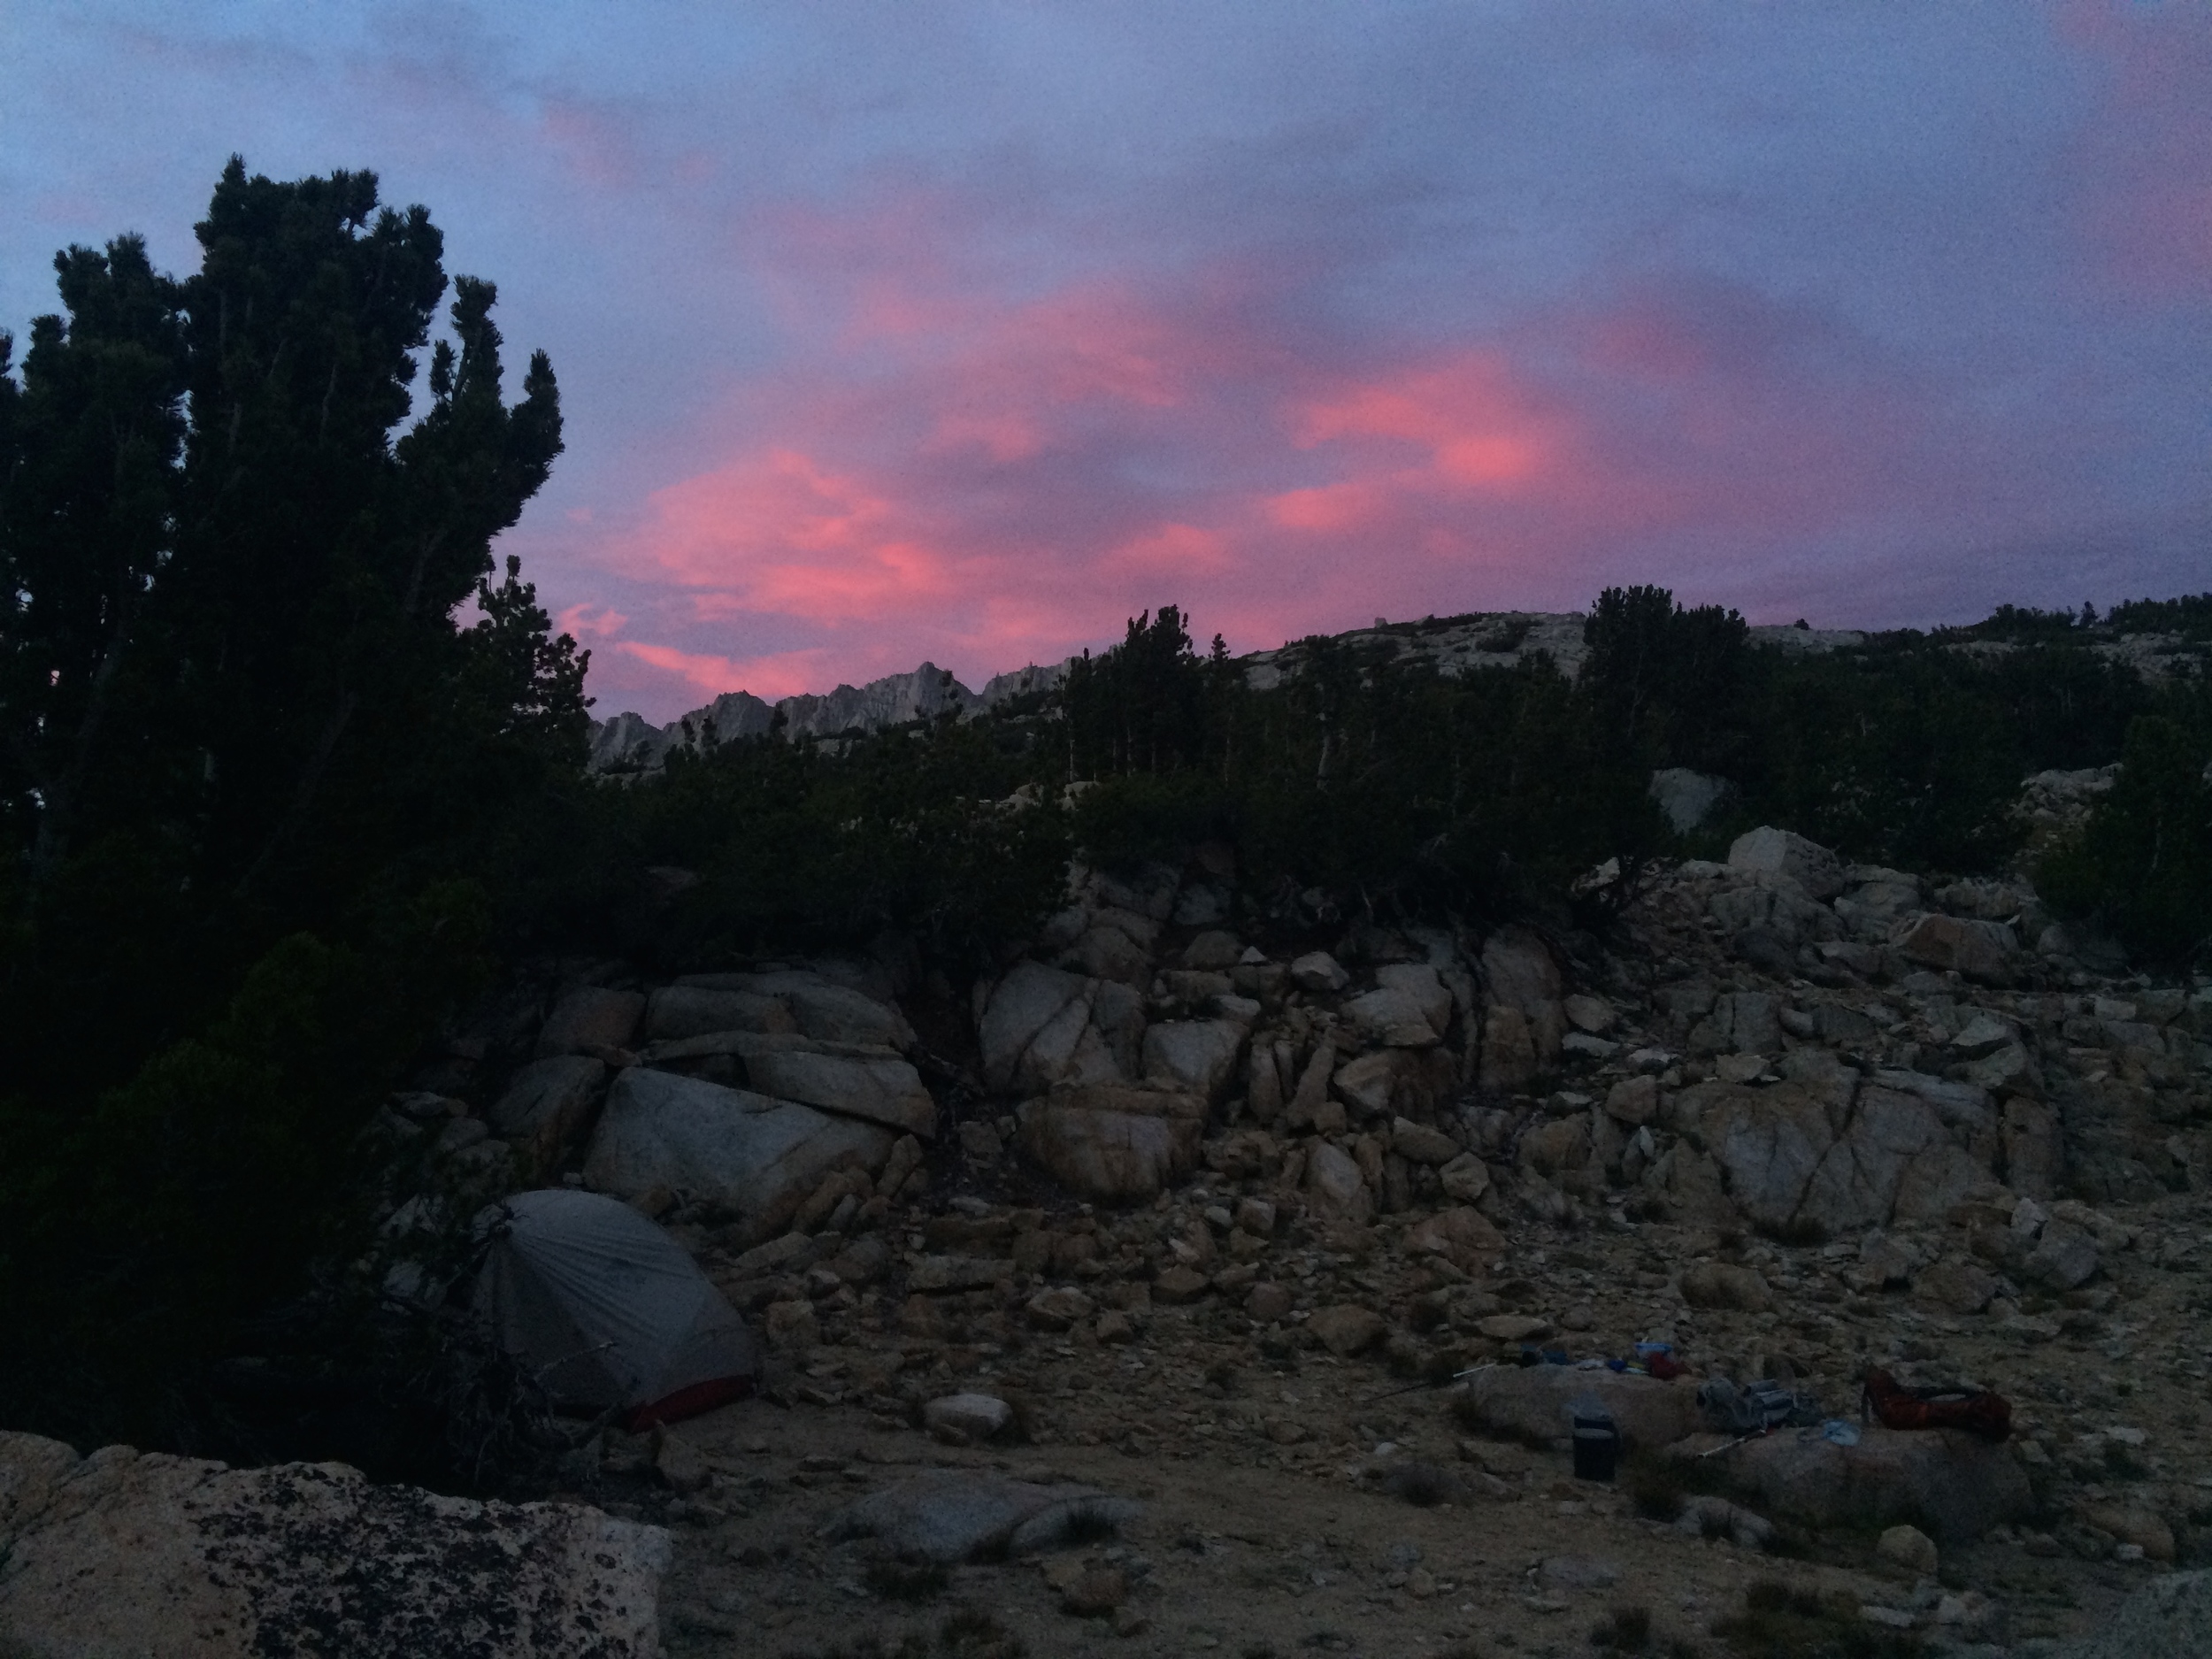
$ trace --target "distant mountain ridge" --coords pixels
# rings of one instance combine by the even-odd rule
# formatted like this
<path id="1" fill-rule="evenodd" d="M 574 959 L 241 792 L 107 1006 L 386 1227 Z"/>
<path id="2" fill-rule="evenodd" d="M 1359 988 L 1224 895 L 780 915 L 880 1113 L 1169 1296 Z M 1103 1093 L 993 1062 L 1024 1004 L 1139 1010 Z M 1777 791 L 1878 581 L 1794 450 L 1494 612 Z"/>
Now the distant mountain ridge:
<path id="1" fill-rule="evenodd" d="M 781 733 L 788 738 L 849 736 L 937 718 L 948 711 L 971 718 L 1018 697 L 1058 688 L 1075 657 L 1053 664 L 1030 665 L 991 678 L 979 692 L 969 689 L 950 673 L 926 661 L 914 671 L 820 694 L 802 694 L 770 703 L 743 690 L 725 695 L 664 726 L 655 726 L 634 711 L 591 723 L 589 766 L 599 772 L 657 769 L 674 749 L 767 734 L 782 718 Z M 1378 618 L 1377 626 L 1333 636 L 1348 644 L 1388 643 L 1399 657 L 1434 660 L 1442 672 L 1454 675 L 1467 667 L 1508 665 L 1539 649 L 1549 650 L 1564 672 L 1578 672 L 1582 656 L 1582 613 L 1501 612 L 1393 625 Z M 1301 647 L 1290 644 L 1238 658 L 1256 689 L 1271 689 L 1296 671 Z"/>
<path id="2" fill-rule="evenodd" d="M 660 766 L 672 750 L 780 733 L 787 739 L 841 737 L 935 719 L 949 710 L 968 718 L 1019 695 L 1056 688 L 1065 676 L 1068 663 L 1028 667 L 995 676 L 978 693 L 961 684 L 950 672 L 926 661 L 914 671 L 871 681 L 863 686 L 840 685 L 828 694 L 800 694 L 771 703 L 743 690 L 728 693 L 664 726 L 657 727 L 633 711 L 590 725 L 589 769 L 599 772 L 648 770 Z"/>
<path id="3" fill-rule="evenodd" d="M 937 719 L 948 712 L 970 719 L 1019 697 L 1056 689 L 1064 680 L 1073 657 L 1055 664 L 1030 665 L 995 676 L 976 692 L 928 661 L 913 671 L 819 694 L 800 694 L 770 703 L 746 691 L 730 692 L 664 726 L 655 726 L 636 712 L 621 713 L 590 726 L 589 769 L 605 773 L 658 769 L 672 751 L 780 732 L 786 739 L 847 737 Z M 1509 667 L 1541 651 L 1569 678 L 1578 675 L 1586 654 L 1583 635 L 1586 612 L 1476 612 L 1396 623 L 1379 618 L 1373 626 L 1330 636 L 1346 647 L 1388 649 L 1397 660 L 1429 662 L 1447 678 L 1480 668 Z M 1860 630 L 1813 628 L 1801 625 L 1756 625 L 1749 630 L 1752 643 L 1793 654 L 1855 649 L 1870 637 Z M 2095 649 L 2155 678 L 2176 644 L 2163 634 L 2133 634 L 2098 642 Z M 1300 642 L 1236 658 L 1255 690 L 1271 690 L 1296 674 L 1306 651 Z M 2007 642 L 1985 640 L 1960 648 L 1988 652 L 2015 649 Z"/>

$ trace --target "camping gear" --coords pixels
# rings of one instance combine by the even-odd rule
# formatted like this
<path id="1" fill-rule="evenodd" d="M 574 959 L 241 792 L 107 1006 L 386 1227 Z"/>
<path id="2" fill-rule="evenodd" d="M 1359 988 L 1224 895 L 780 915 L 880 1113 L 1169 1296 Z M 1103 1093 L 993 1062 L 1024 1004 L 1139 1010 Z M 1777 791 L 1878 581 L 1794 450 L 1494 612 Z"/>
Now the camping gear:
<path id="1" fill-rule="evenodd" d="M 1916 1388 L 1901 1386 L 1886 1370 L 1876 1369 L 1869 1371 L 1862 1388 L 1862 1413 L 1896 1431 L 1948 1427 L 1961 1429 L 1992 1441 L 2003 1441 L 2010 1433 L 2011 1406 L 2004 1397 L 1990 1390 L 1975 1388 Z"/>
<path id="2" fill-rule="evenodd" d="M 621 1413 L 634 1430 L 691 1416 L 750 1393 L 760 1371 L 759 1346 L 742 1319 L 672 1237 L 631 1207 L 609 1196 L 565 1188 L 520 1193 L 486 1211 L 477 1222 L 486 1247 L 472 1304 L 502 1348 L 536 1381 L 557 1409 Z"/>
<path id="3" fill-rule="evenodd" d="M 1778 1427 L 1807 1425 L 1822 1420 L 1816 1400 L 1809 1394 L 1794 1394 L 1770 1379 L 1749 1383 L 1740 1390 L 1725 1379 L 1716 1378 L 1702 1385 L 1698 1391 L 1698 1403 L 1709 1426 L 1723 1432 L 1749 1435 L 1765 1433 Z"/>
<path id="4" fill-rule="evenodd" d="M 1611 1483 L 1615 1478 L 1621 1446 L 1621 1437 L 1615 1421 L 1599 1401 L 1586 1395 L 1571 1404 L 1574 1476 L 1578 1479 Z"/>

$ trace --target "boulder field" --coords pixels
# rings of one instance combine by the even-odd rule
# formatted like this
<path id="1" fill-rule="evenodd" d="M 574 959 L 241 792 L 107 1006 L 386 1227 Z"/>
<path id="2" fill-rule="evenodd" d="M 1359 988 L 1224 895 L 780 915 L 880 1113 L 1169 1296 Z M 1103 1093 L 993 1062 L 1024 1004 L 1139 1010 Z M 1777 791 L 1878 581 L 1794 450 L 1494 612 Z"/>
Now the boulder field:
<path id="1" fill-rule="evenodd" d="M 541 1606 L 555 1653 L 577 1596 L 615 1597 L 650 1626 L 584 1652 L 829 1654 L 857 1639 L 990 1631 L 1045 1654 L 1109 1632 L 1126 1653 L 1578 1650 L 1616 1615 L 1709 1653 L 1770 1615 L 1878 1630 L 1940 1652 L 2055 1653 L 2104 1621 L 2200 1618 L 2187 1569 L 2212 1557 L 2203 1316 L 2212 1288 L 2212 987 L 2129 973 L 2102 942 L 2050 918 L 2024 882 L 1947 882 L 1858 864 L 1770 827 L 1648 879 L 1609 934 L 1245 917 L 1220 849 L 1136 872 L 1074 872 L 1063 910 L 959 992 L 891 941 L 866 958 L 761 964 L 648 984 L 618 964 L 562 963 L 503 993 L 380 1117 L 365 1142 L 387 1179 L 380 1247 L 357 1271 L 426 1305 L 453 1293 L 434 1271 L 451 1227 L 504 1191 L 562 1182 L 612 1193 L 662 1222 L 763 1333 L 775 1356 L 766 1394 L 648 1438 L 608 1430 L 572 1469 L 571 1506 L 480 1506 L 467 1524 L 513 1543 L 515 1596 L 596 1538 L 606 1557 Z M 256 1548 L 238 1579 L 278 1612 L 350 1533 L 383 1540 L 411 1499 L 326 1470 L 229 1471 L 18 1440 L 0 1450 L 10 1493 L 60 1491 L 104 1459 L 137 1473 L 112 1489 L 160 1563 L 211 1562 L 208 1516 L 277 1480 L 311 1495 L 320 1543 Z M 71 1558 L 109 1574 L 116 1532 L 48 1497 L 8 1500 L 0 1629 Z M 1874 1364 L 1911 1384 L 1993 1387 L 2012 1404 L 2010 1438 L 1886 1430 L 1862 1418 L 1858 1380 Z M 1710 1379 L 1770 1380 L 1801 1398 L 1802 1424 L 1747 1440 L 1717 1428 L 1698 1394 Z M 1595 1403 L 1618 1427 L 1624 1462 L 1610 1484 L 1573 1479 L 1571 1418 Z M 1604 1366 L 1663 1351 L 1687 1373 L 1672 1382 Z"/>

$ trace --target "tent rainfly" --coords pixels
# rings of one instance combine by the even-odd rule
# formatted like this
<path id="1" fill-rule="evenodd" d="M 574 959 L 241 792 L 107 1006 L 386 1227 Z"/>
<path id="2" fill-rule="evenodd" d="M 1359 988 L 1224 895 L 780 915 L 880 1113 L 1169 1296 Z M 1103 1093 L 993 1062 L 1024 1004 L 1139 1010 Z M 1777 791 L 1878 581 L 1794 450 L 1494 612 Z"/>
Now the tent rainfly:
<path id="1" fill-rule="evenodd" d="M 741 1317 L 666 1232 L 611 1197 L 577 1190 L 552 1189 L 518 1193 L 488 1212 L 488 1242 L 473 1302 L 505 1352 L 538 1379 L 556 1404 L 565 1409 L 623 1411 L 632 1429 L 692 1416 L 751 1392 L 760 1370 L 758 1344 Z"/>

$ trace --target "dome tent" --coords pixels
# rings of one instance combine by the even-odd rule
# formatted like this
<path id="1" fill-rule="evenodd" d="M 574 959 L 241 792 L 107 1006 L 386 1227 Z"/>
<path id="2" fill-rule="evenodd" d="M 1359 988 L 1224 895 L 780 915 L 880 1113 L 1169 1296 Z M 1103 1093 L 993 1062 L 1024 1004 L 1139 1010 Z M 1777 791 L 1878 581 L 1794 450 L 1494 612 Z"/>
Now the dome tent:
<path id="1" fill-rule="evenodd" d="M 591 1411 L 619 1410 L 634 1428 L 691 1416 L 749 1393 L 759 1372 L 759 1346 L 741 1318 L 680 1247 L 662 1229 L 618 1200 L 579 1190 L 550 1189 L 517 1194 L 484 1214 L 487 1247 L 472 1302 L 504 1352 L 534 1376 L 557 1406 Z"/>

